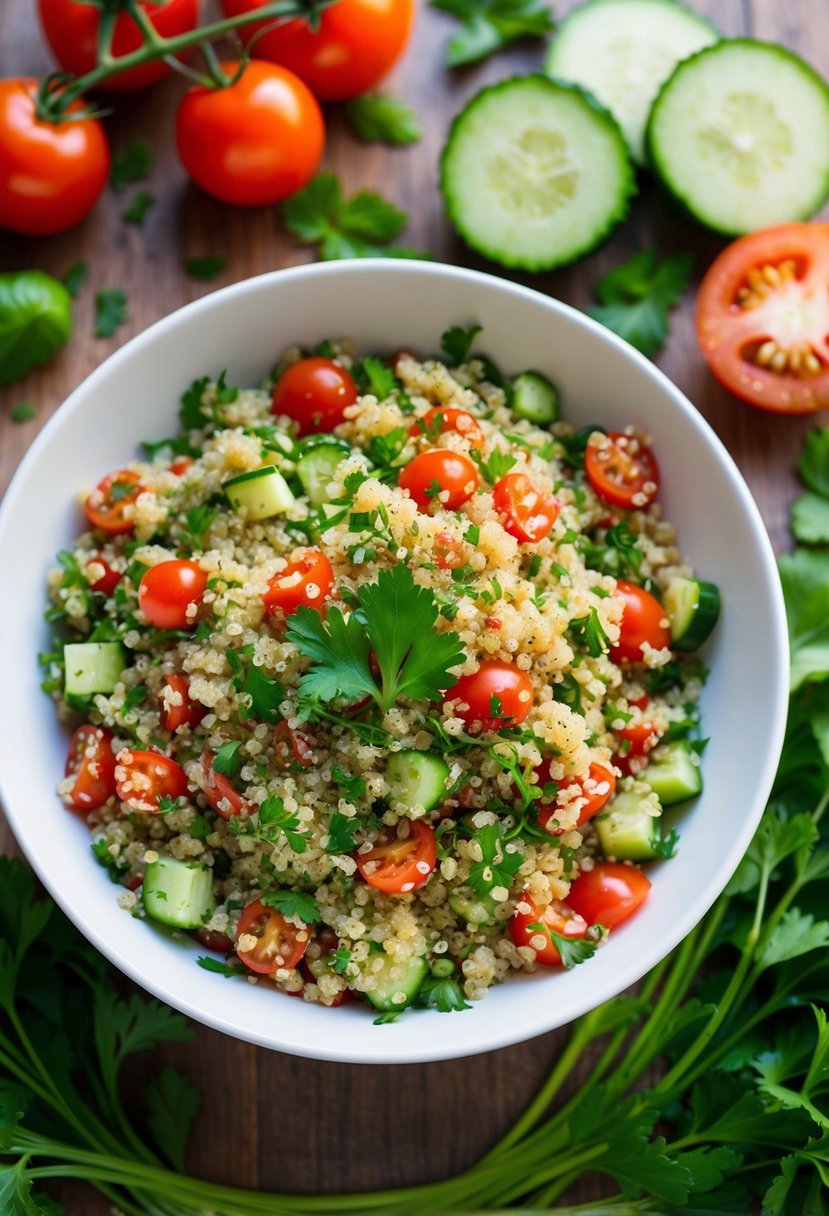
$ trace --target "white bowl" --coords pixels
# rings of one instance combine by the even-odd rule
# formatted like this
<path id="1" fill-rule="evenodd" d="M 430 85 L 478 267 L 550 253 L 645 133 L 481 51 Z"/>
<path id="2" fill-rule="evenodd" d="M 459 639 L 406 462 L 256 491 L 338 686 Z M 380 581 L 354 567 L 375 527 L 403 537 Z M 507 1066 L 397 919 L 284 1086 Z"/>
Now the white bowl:
<path id="1" fill-rule="evenodd" d="M 134 981 L 192 1018 L 247 1041 L 298 1055 L 348 1062 L 404 1063 L 457 1057 L 499 1048 L 563 1025 L 626 988 L 662 959 L 701 918 L 731 876 L 750 840 L 768 795 L 782 740 L 787 700 L 787 641 L 783 604 L 772 552 L 756 506 L 725 448 L 694 408 L 654 366 L 605 329 L 555 300 L 491 276 L 442 265 L 381 260 L 329 264 L 278 271 L 225 288 L 165 318 L 116 352 L 74 392 L 31 447 L 0 511 L 0 568 L 5 572 L 0 667 L 3 674 L 3 728 L 0 732 L 0 790 L 15 837 L 50 893 L 89 940 Z M 703 695 L 705 792 L 682 818 L 678 856 L 652 868 L 653 890 L 645 908 L 587 964 L 567 973 L 548 971 L 506 982 L 462 1014 L 409 1013 L 397 1024 L 377 1027 L 364 1007 L 321 1008 L 208 973 L 194 964 L 198 949 L 189 939 L 178 943 L 117 908 L 117 890 L 92 858 L 86 827 L 62 809 L 53 789 L 64 765 L 67 740 L 39 683 L 36 656 L 49 639 L 42 621 L 45 577 L 57 549 L 70 543 L 82 526 L 76 495 L 133 454 L 138 441 L 175 433 L 178 397 L 194 378 L 227 370 L 229 384 L 257 383 L 285 345 L 350 334 L 364 351 L 435 350 L 444 327 L 474 323 L 485 327 L 480 346 L 510 374 L 529 367 L 541 370 L 560 387 L 566 418 L 617 428 L 632 422 L 651 432 L 663 475 L 665 513 L 678 527 L 682 549 L 702 576 L 720 585 L 724 612 L 705 657 L 712 670 Z"/>

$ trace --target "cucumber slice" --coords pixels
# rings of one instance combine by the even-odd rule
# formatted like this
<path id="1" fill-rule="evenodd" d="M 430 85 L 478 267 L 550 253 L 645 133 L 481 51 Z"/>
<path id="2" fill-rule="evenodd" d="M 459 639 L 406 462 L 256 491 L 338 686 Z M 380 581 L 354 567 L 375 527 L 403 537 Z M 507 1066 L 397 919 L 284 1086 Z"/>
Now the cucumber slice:
<path id="1" fill-rule="evenodd" d="M 318 508 L 331 500 L 327 489 L 338 467 L 351 453 L 351 447 L 347 443 L 335 440 L 330 440 L 315 446 L 301 456 L 297 465 L 297 474 L 312 507 Z"/>
<path id="2" fill-rule="evenodd" d="M 640 780 L 647 782 L 658 797 L 663 807 L 680 803 L 698 795 L 702 790 L 703 784 L 700 757 L 686 741 L 677 741 L 657 748 L 648 765 L 639 775 Z"/>
<path id="3" fill-rule="evenodd" d="M 673 648 L 683 651 L 692 651 L 699 647 L 711 634 L 719 618 L 721 607 L 720 593 L 716 585 L 702 580 L 679 578 L 672 580 L 664 595 L 663 604 L 669 619 Z"/>
<path id="4" fill-rule="evenodd" d="M 142 902 L 148 916 L 161 923 L 183 929 L 193 929 L 201 927 L 209 918 L 214 908 L 213 885 L 213 874 L 209 868 L 198 863 L 181 861 L 168 857 L 162 856 L 146 865 L 142 890 Z"/>
<path id="5" fill-rule="evenodd" d="M 414 750 L 404 750 L 390 754 L 386 768 L 386 777 L 389 787 L 389 799 L 395 809 L 430 811 L 446 798 L 446 786 L 450 773 L 449 767 L 442 757 L 426 752 Z"/>
<path id="6" fill-rule="evenodd" d="M 634 189 L 634 177 L 623 136 L 611 115 L 577 86 L 555 82 L 541 75 L 529 75 L 488 86 L 474 96 L 453 122 L 441 158 L 441 185 L 448 216 L 464 240 L 474 249 L 505 266 L 540 271 L 570 262 L 596 248 L 625 215 Z"/>
<path id="7" fill-rule="evenodd" d="M 424 957 L 412 957 L 400 963 L 389 956 L 384 956 L 380 969 L 371 971 L 374 982 L 373 990 L 363 993 L 375 1010 L 387 1012 L 403 1009 L 412 1002 L 422 985 L 429 971 L 428 960 Z M 371 959 L 376 959 L 378 955 L 372 955 Z"/>
<path id="8" fill-rule="evenodd" d="M 660 87 L 680 60 L 720 39 L 718 31 L 700 16 L 672 0 L 589 0 L 568 14 L 559 25 L 545 62 L 545 69 L 552 77 L 577 83 L 591 92 L 615 117 L 625 137 L 634 160 L 641 165 L 644 161 L 644 137 L 649 111 Z"/>
<path id="9" fill-rule="evenodd" d="M 603 853 L 608 859 L 622 861 L 642 861 L 651 860 L 660 856 L 661 833 L 659 823 L 659 817 L 649 814 L 640 795 L 630 792 L 622 792 L 615 797 L 608 810 L 593 819 Z"/>
<path id="10" fill-rule="evenodd" d="M 492 927 L 496 923 L 495 912 L 496 905 L 490 894 L 479 897 L 474 894 L 469 887 L 461 887 L 452 891 L 449 896 L 448 901 L 451 910 L 468 924 L 484 928 Z"/>
<path id="11" fill-rule="evenodd" d="M 281 473 L 272 464 L 231 478 L 223 484 L 223 490 L 235 511 L 249 521 L 260 521 L 285 512 L 294 504 L 295 498 Z"/>
<path id="12" fill-rule="evenodd" d="M 747 39 L 732 39 L 708 47 L 680 64 L 661 90 L 651 112 L 646 137 L 649 158 L 662 183 L 696 220 L 717 231 L 734 236 L 781 222 L 806 219 L 819 209 L 829 196 L 829 85 L 803 60 L 783 47 Z"/>
<path id="13" fill-rule="evenodd" d="M 127 663 L 124 649 L 120 642 L 88 642 L 84 643 L 69 643 L 64 646 L 65 680 L 64 688 L 67 695 L 86 696 L 96 693 L 109 693 L 113 692 Z"/>
<path id="14" fill-rule="evenodd" d="M 514 413 L 540 426 L 548 425 L 557 420 L 559 416 L 559 401 L 557 389 L 547 378 L 538 372 L 526 371 L 516 376 L 511 383 L 512 393 L 510 404 Z"/>

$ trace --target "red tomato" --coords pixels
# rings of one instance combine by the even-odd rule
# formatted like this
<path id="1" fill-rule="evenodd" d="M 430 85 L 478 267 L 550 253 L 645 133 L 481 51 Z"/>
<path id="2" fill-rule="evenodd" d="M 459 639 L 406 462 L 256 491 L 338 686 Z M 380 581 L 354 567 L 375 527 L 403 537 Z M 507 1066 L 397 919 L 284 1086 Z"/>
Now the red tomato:
<path id="1" fill-rule="evenodd" d="M 407 490 L 421 511 L 427 512 L 432 504 L 445 509 L 456 510 L 472 496 L 479 485 L 479 475 L 475 465 L 466 455 L 437 447 L 416 456 L 401 469 L 398 479 L 399 486 Z M 444 491 L 448 493 L 447 501 L 443 501 L 439 496 Z"/>
<path id="2" fill-rule="evenodd" d="M 588 927 L 586 920 L 565 903 L 555 900 L 541 912 L 526 893 L 522 893 L 518 903 L 529 906 L 529 911 L 515 911 L 509 923 L 510 934 L 516 947 L 531 946 L 536 952 L 537 962 L 545 966 L 560 966 L 562 962 L 560 953 L 550 936 L 541 929 L 530 927 L 541 924 L 560 936 L 575 939 L 584 937 Z"/>
<path id="3" fill-rule="evenodd" d="M 344 408 L 357 402 L 358 394 L 356 386 L 349 372 L 331 359 L 315 356 L 298 361 L 286 369 L 274 386 L 271 413 L 287 416 L 298 422 L 300 436 L 318 432 L 328 432 L 344 421 Z"/>
<path id="4" fill-rule="evenodd" d="M 642 646 L 646 643 L 656 650 L 671 646 L 671 634 L 665 610 L 659 600 L 645 589 L 622 580 L 617 580 L 617 593 L 623 597 L 624 605 L 619 641 L 609 650 L 611 660 L 616 663 L 624 661 L 638 662 L 642 660 Z"/>
<path id="5" fill-rule="evenodd" d="M 200 722 L 207 712 L 206 708 L 198 702 L 190 699 L 189 684 L 185 675 L 174 673 L 165 677 L 160 709 L 161 723 L 164 729 L 174 732 L 184 725 L 193 728 Z"/>
<path id="6" fill-rule="evenodd" d="M 181 477 L 192 466 L 194 462 L 192 458 L 187 456 L 180 456 L 170 466 L 170 472 L 177 476 Z"/>
<path id="7" fill-rule="evenodd" d="M 471 445 L 482 444 L 483 435 L 474 416 L 465 411 L 452 407 L 443 407 L 439 406 L 431 409 L 409 429 L 409 438 L 428 438 L 433 441 L 438 433 L 453 432 L 470 441 Z"/>
<path id="8" fill-rule="evenodd" d="M 355 858 L 360 875 L 366 883 L 377 889 L 390 894 L 408 893 L 425 885 L 435 868 L 437 860 L 437 849 L 435 833 L 429 825 L 421 820 L 401 820 L 408 828 L 408 835 L 403 838 L 398 837 L 396 828 L 383 834 L 370 851 L 365 853 L 357 852 Z"/>
<path id="9" fill-rule="evenodd" d="M 595 431 L 588 442 L 585 452 L 585 471 L 588 481 L 596 494 L 609 503 L 625 508 L 643 508 L 653 501 L 659 491 L 660 477 L 656 460 L 650 448 L 638 438 L 623 432 L 611 432 L 606 435 Z"/>
<path id="10" fill-rule="evenodd" d="M 291 615 L 300 605 L 321 609 L 325 600 L 331 594 L 334 584 L 334 573 L 330 560 L 317 548 L 308 548 L 293 558 L 283 570 L 272 576 L 268 584 L 268 589 L 262 597 L 266 613 L 270 616 L 278 614 L 284 616 Z"/>
<path id="11" fill-rule="evenodd" d="M 0 81 L 0 227 L 27 235 L 50 235 L 65 231 L 81 221 L 92 209 L 107 183 L 110 166 L 110 154 L 103 128 L 97 119 L 76 117 L 84 105 L 79 99 L 68 108 L 69 121 L 54 123 L 37 117 L 35 106 L 38 83 L 34 78 L 9 78 Z"/>
<path id="12" fill-rule="evenodd" d="M 284 765 L 293 760 L 304 768 L 312 767 L 313 761 L 313 748 L 316 741 L 309 733 L 299 730 L 292 730 L 284 720 L 275 726 L 274 735 L 274 746 L 277 757 Z"/>
<path id="13" fill-rule="evenodd" d="M 225 87 L 194 86 L 182 98 L 176 114 L 176 140 L 179 157 L 188 174 L 204 191 L 224 202 L 242 206 L 263 206 L 279 202 L 306 185 L 317 169 L 323 151 L 325 132 L 319 105 L 302 81 L 281 67 L 256 59 L 250 61 L 237 81 Z M 223 62 L 222 69 L 230 78 L 237 72 L 238 63 Z"/>
<path id="14" fill-rule="evenodd" d="M 92 526 L 111 535 L 122 534 L 132 531 L 134 527 L 132 505 L 144 488 L 137 473 L 123 469 L 110 474 L 102 480 L 87 498 L 84 505 L 84 510 Z"/>
<path id="15" fill-rule="evenodd" d="M 533 688 L 529 676 L 513 664 L 499 660 L 483 660 L 474 674 L 464 676 L 444 694 L 444 701 L 456 700 L 467 704 L 467 709 L 456 708 L 455 712 L 464 720 L 468 730 L 476 732 L 495 731 L 518 725 L 526 719 L 533 704 Z"/>
<path id="16" fill-rule="evenodd" d="M 466 556 L 463 544 L 449 533 L 442 531 L 435 534 L 433 549 L 437 565 L 442 569 L 454 570 L 464 565 Z"/>
<path id="17" fill-rule="evenodd" d="M 561 794 L 575 786 L 581 790 L 579 798 L 580 807 L 576 827 L 582 826 L 600 811 L 612 796 L 615 790 L 616 782 L 615 774 L 604 764 L 595 762 L 590 765 L 587 777 L 568 780 L 560 786 L 557 801 L 550 804 L 542 801 L 538 803 L 538 825 L 553 836 L 561 835 L 563 831 L 555 822 L 560 800 L 570 807 L 575 804 L 569 799 L 562 799 Z M 544 760 L 536 770 L 539 777 L 539 784 L 543 786 L 549 781 L 549 760 Z"/>
<path id="18" fill-rule="evenodd" d="M 502 518 L 503 526 L 507 532 L 521 543 L 537 543 L 548 536 L 559 514 L 560 506 L 554 496 L 544 491 L 538 490 L 529 477 L 521 473 L 510 473 L 499 480 L 493 488 L 493 505 Z"/>
<path id="19" fill-rule="evenodd" d="M 701 282 L 697 299 L 696 324 L 699 347 L 714 374 L 726 388 L 751 405 L 777 412 L 805 413 L 829 407 L 829 298 L 825 287 L 829 279 L 829 222 L 817 223 L 792 223 L 768 228 L 743 237 L 728 245 L 712 264 Z"/>
<path id="20" fill-rule="evenodd" d="M 644 718 L 630 723 L 615 732 L 622 744 L 614 758 L 614 763 L 624 774 L 635 775 L 646 767 L 648 754 L 659 742 L 664 730 Z"/>
<path id="21" fill-rule="evenodd" d="M 195 939 L 206 949 L 214 953 L 227 954 L 234 950 L 234 941 L 224 933 L 202 927 L 192 932 Z"/>
<path id="22" fill-rule="evenodd" d="M 206 748 L 202 755 L 203 791 L 206 799 L 211 808 L 225 820 L 229 820 L 238 815 L 249 815 L 255 809 L 252 804 L 239 793 L 227 777 L 213 770 L 213 754 Z"/>
<path id="23" fill-rule="evenodd" d="M 604 862 L 595 864 L 592 870 L 582 872 L 572 885 L 567 899 L 571 907 L 591 925 L 598 924 L 611 928 L 618 926 L 630 917 L 645 900 L 651 889 L 651 881 L 637 868 L 629 864 Z"/>
<path id="24" fill-rule="evenodd" d="M 414 14 L 414 0 L 340 0 L 322 13 L 319 29 L 314 33 L 305 21 L 297 19 L 274 28 L 272 23 L 255 23 L 240 30 L 240 34 L 247 42 L 261 30 L 269 31 L 258 38 L 251 49 L 257 56 L 281 64 L 297 74 L 321 100 L 332 101 L 350 99 L 370 89 L 387 74 L 402 52 L 408 40 Z M 222 7 L 226 16 L 234 16 L 263 6 L 268 0 L 222 0 Z"/>
<path id="25" fill-rule="evenodd" d="M 119 798 L 134 810 L 151 813 L 158 813 L 160 797 L 177 799 L 187 793 L 187 778 L 185 772 L 173 759 L 159 752 L 124 748 L 116 755 L 115 786 Z"/>
<path id="26" fill-rule="evenodd" d="M 87 577 L 94 576 L 89 584 L 91 590 L 103 594 L 108 597 L 112 595 L 121 580 L 122 575 L 117 572 L 99 555 L 95 554 L 90 557 L 86 567 Z M 100 568 L 101 573 L 97 573 Z"/>
<path id="27" fill-rule="evenodd" d="M 104 728 L 86 724 L 77 728 L 72 736 L 65 766 L 65 776 L 74 778 L 74 785 L 64 799 L 71 809 L 86 812 L 100 808 L 115 791 L 115 758 L 111 748 L 113 734 Z"/>
<path id="28" fill-rule="evenodd" d="M 182 559 L 171 559 L 149 568 L 142 577 L 138 591 L 139 607 L 150 624 L 159 629 L 187 629 L 196 626 L 196 612 L 207 586 L 208 576 L 195 562 Z"/>
<path id="29" fill-rule="evenodd" d="M 311 930 L 306 926 L 299 927 L 286 919 L 280 912 L 265 905 L 258 898 L 246 906 L 239 920 L 237 930 L 237 953 L 240 960 L 253 971 L 260 974 L 274 974 L 278 969 L 294 969 L 307 949 L 311 936 Z M 252 938 L 256 940 L 246 948 L 239 948 L 244 938 Z"/>
<path id="30" fill-rule="evenodd" d="M 56 59 L 63 69 L 76 76 L 81 76 L 93 69 L 97 63 L 100 8 L 73 0 L 38 0 L 39 16 L 44 35 Z M 162 0 L 161 4 L 140 0 L 140 5 L 154 28 L 165 38 L 188 32 L 197 25 L 199 13 L 198 0 Z M 110 77 L 98 87 L 102 90 L 122 92 L 138 90 L 155 84 L 168 76 L 172 69 L 160 59 Z M 111 48 L 113 57 L 117 59 L 139 49 L 144 43 L 143 34 L 129 15 L 122 13 L 116 19 Z"/>

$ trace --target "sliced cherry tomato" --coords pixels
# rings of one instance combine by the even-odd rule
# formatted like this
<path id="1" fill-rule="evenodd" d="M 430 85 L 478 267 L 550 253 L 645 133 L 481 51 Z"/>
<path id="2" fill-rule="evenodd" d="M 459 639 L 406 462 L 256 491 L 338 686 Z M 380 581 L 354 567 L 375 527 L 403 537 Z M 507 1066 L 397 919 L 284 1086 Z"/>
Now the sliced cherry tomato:
<path id="1" fill-rule="evenodd" d="M 138 591 L 139 607 L 148 621 L 159 630 L 175 629 L 182 630 L 195 627 L 197 610 L 207 586 L 207 575 L 196 562 L 182 559 L 171 559 L 149 568 L 142 577 Z"/>
<path id="2" fill-rule="evenodd" d="M 207 710 L 200 702 L 191 700 L 188 679 L 178 672 L 165 676 L 160 709 L 161 724 L 165 730 L 174 732 L 184 725 L 193 728 L 205 717 Z"/>
<path id="3" fill-rule="evenodd" d="M 409 429 L 409 438 L 419 438 L 428 437 L 432 442 L 439 433 L 453 432 L 470 441 L 472 445 L 480 445 L 483 441 L 483 434 L 474 416 L 465 411 L 452 407 L 437 406 L 431 409 Z"/>
<path id="4" fill-rule="evenodd" d="M 610 862 L 602 862 L 594 865 L 592 870 L 582 872 L 572 885 L 568 897 L 569 905 L 591 925 L 600 924 L 609 928 L 615 927 L 627 920 L 640 906 L 649 894 L 652 885 L 642 871 L 632 865 Z"/>
<path id="5" fill-rule="evenodd" d="M 92 579 L 89 583 L 90 590 L 103 594 L 108 597 L 112 595 L 122 578 L 121 574 L 116 571 L 99 555 L 95 554 L 90 557 L 86 567 L 87 577 Z"/>
<path id="6" fill-rule="evenodd" d="M 304 954 L 311 938 L 311 930 L 307 925 L 298 926 L 287 920 L 280 912 L 263 904 L 258 898 L 246 906 L 238 921 L 236 948 L 239 959 L 254 972 L 261 974 L 274 974 L 277 970 L 295 968 Z"/>
<path id="7" fill-rule="evenodd" d="M 192 458 L 187 456 L 180 456 L 170 466 L 170 472 L 177 476 L 181 477 L 192 466 L 194 462 Z"/>
<path id="8" fill-rule="evenodd" d="M 829 296 L 825 287 L 829 279 L 829 223 L 789 223 L 754 232 L 731 243 L 714 261 L 703 278 L 697 298 L 696 324 L 698 344 L 714 375 L 730 391 L 748 403 L 774 412 L 805 413 L 829 407 Z"/>
<path id="9" fill-rule="evenodd" d="M 563 793 L 575 787 L 580 788 L 578 818 L 575 826 L 579 827 L 586 823 L 602 809 L 615 792 L 616 780 L 615 774 L 604 763 L 592 762 L 587 777 L 568 780 L 560 786 L 556 802 L 546 803 L 541 800 L 538 804 L 538 825 L 553 836 L 561 835 L 563 831 L 555 821 L 561 802 L 571 808 L 575 805 L 571 798 L 562 798 Z M 550 761 L 545 759 L 536 771 L 542 786 L 550 780 L 549 773 Z"/>
<path id="10" fill-rule="evenodd" d="M 110 154 L 103 128 L 96 118 L 80 116 L 84 105 L 79 99 L 67 108 L 67 121 L 56 123 L 38 118 L 35 104 L 39 82 L 32 78 L 8 78 L 0 81 L 0 226 L 21 234 L 49 235 L 65 231 L 81 221 L 92 209 L 107 183 L 110 166 Z"/>
<path id="11" fill-rule="evenodd" d="M 313 750 L 316 740 L 306 732 L 296 729 L 291 729 L 285 721 L 280 721 L 274 729 L 274 746 L 277 757 L 284 765 L 293 761 L 305 768 L 311 767 L 314 761 Z"/>
<path id="12" fill-rule="evenodd" d="M 617 580 L 617 592 L 624 599 L 624 606 L 619 640 L 609 651 L 611 660 L 616 663 L 624 661 L 638 662 L 642 660 L 644 643 L 656 650 L 671 647 L 671 636 L 669 624 L 664 608 L 657 598 L 643 588 L 622 580 Z"/>
<path id="13" fill-rule="evenodd" d="M 321 14 L 318 28 L 313 31 L 305 20 L 297 19 L 278 26 L 271 22 L 255 23 L 238 30 L 245 41 L 257 38 L 251 49 L 256 56 L 281 64 L 297 74 L 321 100 L 334 101 L 352 98 L 372 88 L 387 74 L 402 52 L 409 38 L 415 7 L 414 0 L 341 0 Z M 262 7 L 268 0 L 221 0 L 226 16 L 233 16 Z"/>
<path id="14" fill-rule="evenodd" d="M 650 448 L 640 439 L 624 432 L 611 432 L 607 435 L 595 431 L 590 437 L 585 452 L 585 472 L 589 483 L 597 495 L 611 504 L 629 509 L 646 507 L 656 496 L 659 490 L 660 478 L 657 462 Z"/>
<path id="15" fill-rule="evenodd" d="M 304 187 L 315 173 L 323 152 L 325 131 L 321 111 L 313 95 L 298 77 L 281 67 L 252 58 L 234 83 L 224 87 L 193 86 L 182 98 L 176 116 L 176 141 L 179 158 L 188 175 L 206 192 L 224 202 L 242 206 L 266 206 L 280 201 Z M 225 74 L 233 79 L 240 65 L 227 61 L 221 65 Z"/>
<path id="16" fill-rule="evenodd" d="M 473 732 L 498 731 L 506 727 L 518 725 L 526 719 L 533 704 L 533 685 L 528 675 L 514 664 L 498 660 L 482 660 L 477 672 L 464 676 L 444 694 L 444 701 L 461 701 L 467 708 L 457 707 L 454 712 L 463 719 L 468 730 Z"/>
<path id="17" fill-rule="evenodd" d="M 250 815 L 255 807 L 237 791 L 230 780 L 222 774 L 214 771 L 213 766 L 214 755 L 206 748 L 202 755 L 203 792 L 208 803 L 214 811 L 227 821 L 236 816 Z"/>
<path id="18" fill-rule="evenodd" d="M 515 911 L 509 923 L 509 928 L 514 944 L 519 947 L 529 946 L 535 950 L 538 963 L 547 966 L 562 966 L 562 959 L 554 940 L 543 927 L 562 937 L 577 939 L 584 937 L 589 926 L 585 919 L 565 903 L 554 900 L 541 912 L 526 893 L 522 893 L 518 901 L 520 905 L 528 905 L 529 911 Z"/>
<path id="19" fill-rule="evenodd" d="M 132 506 L 143 490 L 138 474 L 130 470 L 123 469 L 110 474 L 102 480 L 87 498 L 84 505 L 84 510 L 92 526 L 111 535 L 122 534 L 132 531 L 135 527 Z"/>
<path id="20" fill-rule="evenodd" d="M 543 490 L 538 490 L 529 477 L 521 473 L 510 473 L 499 480 L 493 488 L 493 505 L 502 518 L 503 528 L 521 543 L 537 543 L 548 536 L 560 512 L 560 506 L 554 496 Z"/>
<path id="21" fill-rule="evenodd" d="M 77 727 L 71 739 L 65 767 L 65 776 L 74 778 L 74 785 L 65 798 L 67 804 L 71 809 L 86 812 L 100 808 L 115 791 L 115 757 L 112 751 L 112 733 L 104 728 L 88 724 Z"/>
<path id="22" fill-rule="evenodd" d="M 456 510 L 472 496 L 479 485 L 479 477 L 477 467 L 466 455 L 437 447 L 417 455 L 401 469 L 398 479 L 399 486 L 408 491 L 420 510 L 426 513 L 433 504 L 439 508 Z M 444 492 L 448 493 L 445 501 L 440 495 Z"/>
<path id="23" fill-rule="evenodd" d="M 262 597 L 266 613 L 271 616 L 278 614 L 284 616 L 290 615 L 300 606 L 312 607 L 321 610 L 334 586 L 334 571 L 329 559 L 317 548 L 308 548 L 292 558 L 288 565 L 269 580 L 268 589 Z"/>
<path id="24" fill-rule="evenodd" d="M 64 70 L 75 76 L 81 76 L 93 69 L 98 61 L 98 43 L 101 8 L 73 0 L 38 0 L 39 16 L 43 32 L 55 58 Z M 198 0 L 161 0 L 160 4 L 147 0 L 139 0 L 140 6 L 150 23 L 159 34 L 165 37 L 177 36 L 196 27 L 199 14 Z M 154 85 L 169 75 L 172 69 L 161 59 L 110 76 L 98 87 L 107 92 L 122 92 L 138 90 Z M 117 16 L 112 39 L 111 53 L 115 60 L 137 50 L 144 45 L 144 35 L 131 17 L 125 11 Z"/>
<path id="25" fill-rule="evenodd" d="M 464 565 L 466 560 L 466 552 L 462 543 L 447 532 L 441 531 L 434 536 L 433 550 L 437 565 L 442 569 L 454 570 Z"/>
<path id="26" fill-rule="evenodd" d="M 159 752 L 124 748 L 116 755 L 115 780 L 117 796 L 134 810 L 156 814 L 159 810 L 159 799 L 164 798 L 177 799 L 187 793 L 187 778 L 185 772 L 173 759 Z"/>
<path id="27" fill-rule="evenodd" d="M 235 944 L 227 934 L 202 927 L 194 931 L 193 936 L 204 948 L 214 953 L 227 954 L 234 950 Z"/>
<path id="28" fill-rule="evenodd" d="M 390 894 L 408 893 L 425 885 L 435 868 L 437 860 L 437 849 L 435 833 L 429 825 L 421 820 L 400 820 L 409 830 L 405 837 L 398 837 L 396 829 L 384 833 L 369 852 L 357 852 L 355 858 L 359 872 L 366 883 L 377 889 Z"/>
<path id="29" fill-rule="evenodd" d="M 659 742 L 664 729 L 656 727 L 652 722 L 644 718 L 629 723 L 615 732 L 620 741 L 620 746 L 614 757 L 614 763 L 625 775 L 635 775 L 646 767 L 648 754 Z"/>
<path id="30" fill-rule="evenodd" d="M 328 432 L 344 421 L 344 409 L 357 401 L 358 394 L 356 386 L 349 372 L 331 359 L 315 356 L 298 361 L 286 369 L 274 386 L 272 402 L 272 414 L 288 416 L 298 422 L 300 436 L 318 432 Z"/>

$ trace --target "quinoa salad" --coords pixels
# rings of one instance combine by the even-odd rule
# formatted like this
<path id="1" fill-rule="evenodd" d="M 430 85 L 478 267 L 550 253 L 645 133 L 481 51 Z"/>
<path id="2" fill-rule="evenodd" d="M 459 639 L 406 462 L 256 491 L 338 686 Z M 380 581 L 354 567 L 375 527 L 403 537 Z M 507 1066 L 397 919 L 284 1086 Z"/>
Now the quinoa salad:
<path id="1" fill-rule="evenodd" d="M 672 857 L 678 832 L 663 825 L 663 809 L 690 805 L 703 786 L 698 701 L 705 670 L 695 652 L 716 625 L 720 595 L 690 569 L 660 508 L 658 455 L 634 425 L 615 433 L 561 421 L 556 387 L 536 370 L 507 377 L 477 349 L 478 329 L 454 326 L 441 337 L 442 356 L 364 354 L 347 339 L 288 349 L 258 389 L 203 378 L 183 393 L 178 436 L 152 443 L 79 496 L 88 527 L 50 573 L 48 619 L 56 625 L 53 649 L 42 657 L 45 687 L 72 736 L 58 796 L 90 829 L 94 855 L 116 885 L 124 912 L 199 940 L 201 966 L 325 1005 L 362 1001 L 384 1023 L 411 1007 L 460 1011 L 512 973 L 602 964 L 600 946 L 649 897 L 648 863 Z"/>

